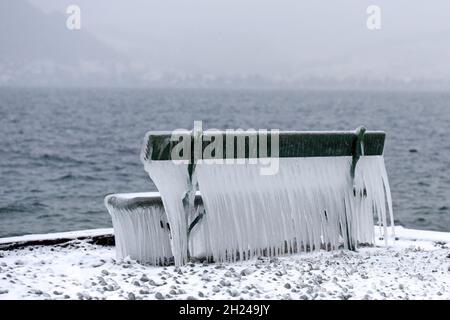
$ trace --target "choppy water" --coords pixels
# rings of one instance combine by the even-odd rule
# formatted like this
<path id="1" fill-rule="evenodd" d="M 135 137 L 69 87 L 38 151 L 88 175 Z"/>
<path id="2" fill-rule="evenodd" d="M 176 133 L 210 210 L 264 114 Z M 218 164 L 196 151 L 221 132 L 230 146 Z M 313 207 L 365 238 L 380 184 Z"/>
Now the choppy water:
<path id="1" fill-rule="evenodd" d="M 284 130 L 349 130 L 363 123 L 370 129 L 384 130 L 388 133 L 385 150 L 386 165 L 390 179 L 397 223 L 410 227 L 435 230 L 450 231 L 450 93 L 366 92 L 322 91 L 253 91 L 90 89 L 12 89 L 0 88 L 0 237 L 5 236 L 111 226 L 110 218 L 103 204 L 103 195 L 110 193 L 155 190 L 138 159 L 144 133 L 149 130 L 171 130 L 175 128 L 192 128 L 194 120 L 204 120 L 204 128 L 276 128 Z"/>

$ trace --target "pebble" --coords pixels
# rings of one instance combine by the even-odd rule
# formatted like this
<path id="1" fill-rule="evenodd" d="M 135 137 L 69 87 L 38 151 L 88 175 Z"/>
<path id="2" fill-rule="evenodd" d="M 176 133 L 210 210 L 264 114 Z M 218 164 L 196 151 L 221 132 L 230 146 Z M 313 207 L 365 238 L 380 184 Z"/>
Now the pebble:
<path id="1" fill-rule="evenodd" d="M 216 293 L 220 292 L 220 288 L 216 286 L 215 285 L 212 289 L 213 292 Z"/>
<path id="2" fill-rule="evenodd" d="M 160 292 L 156 292 L 155 294 L 155 298 L 159 300 L 163 300 L 164 298 L 164 297 Z"/>
<path id="3" fill-rule="evenodd" d="M 228 280 L 222 280 L 218 283 L 220 283 L 220 285 L 225 286 L 231 286 L 231 282 Z"/>
<path id="4" fill-rule="evenodd" d="M 241 294 L 235 289 L 234 289 L 229 292 L 230 296 L 235 297 L 239 296 Z"/>
<path id="5" fill-rule="evenodd" d="M 129 294 L 128 292 L 128 300 L 136 300 L 136 295 L 135 297 L 134 293 L 130 292 Z"/>
<path id="6" fill-rule="evenodd" d="M 29 291 L 33 294 L 39 295 L 42 295 L 43 293 L 41 290 L 37 289 L 33 289 Z"/>
<path id="7" fill-rule="evenodd" d="M 175 267 L 174 272 L 180 275 L 183 275 L 183 273 L 180 267 Z"/>
<path id="8" fill-rule="evenodd" d="M 17 260 L 13 263 L 16 265 L 21 266 L 19 265 L 24 265 L 25 263 L 21 260 Z"/>
<path id="9" fill-rule="evenodd" d="M 93 262 L 92 267 L 96 268 L 101 266 L 104 265 L 104 262 L 100 262 L 102 261 L 94 263 Z"/>
<path id="10" fill-rule="evenodd" d="M 110 291 L 114 291 L 114 287 L 111 285 L 107 285 L 105 290 Z"/>
<path id="11" fill-rule="evenodd" d="M 207 282 L 211 281 L 211 277 L 209 275 L 205 274 L 204 273 L 201 277 L 201 280 Z"/>
<path id="12" fill-rule="evenodd" d="M 99 285 L 104 286 L 108 285 L 107 284 L 107 283 L 103 277 L 99 277 L 98 279 L 99 281 Z"/>
<path id="13" fill-rule="evenodd" d="M 155 286 L 160 286 L 162 285 L 157 283 L 153 280 L 151 279 L 148 281 L 150 285 Z"/>
<path id="14" fill-rule="evenodd" d="M 241 270 L 240 275 L 243 276 L 247 276 L 251 274 L 252 273 L 254 272 L 250 269 L 248 268 L 244 268 L 246 269 Z"/>
<path id="15" fill-rule="evenodd" d="M 83 295 L 80 291 L 79 293 L 78 291 L 77 296 L 80 300 L 82 300 L 84 296 Z"/>
<path id="16" fill-rule="evenodd" d="M 284 300 L 292 300 L 292 298 L 289 293 L 287 293 L 283 295 L 282 298 Z"/>

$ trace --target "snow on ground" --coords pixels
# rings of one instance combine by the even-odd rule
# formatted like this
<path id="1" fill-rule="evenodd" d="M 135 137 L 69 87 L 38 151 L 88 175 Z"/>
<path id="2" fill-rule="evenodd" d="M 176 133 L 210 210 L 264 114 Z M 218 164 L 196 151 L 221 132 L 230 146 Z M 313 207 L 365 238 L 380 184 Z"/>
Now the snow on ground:
<path id="1" fill-rule="evenodd" d="M 0 299 L 241 299 L 450 299 L 450 234 L 406 229 L 397 226 L 396 233 L 399 239 L 393 246 L 384 247 L 384 241 L 377 241 L 377 246 L 361 248 L 356 252 L 344 251 L 305 253 L 271 259 L 265 258 L 231 264 L 210 264 L 194 263 L 181 267 L 156 267 L 140 264 L 132 260 L 116 261 L 114 247 L 94 245 L 85 240 L 75 240 L 62 244 L 50 246 L 31 246 L 12 250 L 0 251 Z M 88 231 L 96 235 L 101 233 Z"/>
<path id="2" fill-rule="evenodd" d="M 0 246 L 5 244 L 16 243 L 21 243 L 43 241 L 47 240 L 66 239 L 74 239 L 82 237 L 92 237 L 106 235 L 113 235 L 113 228 L 102 228 L 100 229 L 96 229 L 76 231 L 72 231 L 56 233 L 46 234 L 35 234 L 20 236 L 4 238 L 0 238 Z"/>

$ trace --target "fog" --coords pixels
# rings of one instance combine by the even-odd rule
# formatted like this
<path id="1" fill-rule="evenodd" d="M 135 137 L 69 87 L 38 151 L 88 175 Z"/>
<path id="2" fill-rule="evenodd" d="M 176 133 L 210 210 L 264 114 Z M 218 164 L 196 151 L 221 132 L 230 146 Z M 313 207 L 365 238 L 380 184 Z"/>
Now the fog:
<path id="1" fill-rule="evenodd" d="M 74 33 L 95 39 L 98 43 L 70 40 L 73 46 L 72 52 L 79 52 L 82 68 L 89 62 L 90 68 L 82 71 L 91 74 L 91 81 L 101 83 L 112 68 L 119 82 L 130 85 L 154 82 L 178 82 L 187 79 L 203 83 L 210 80 L 244 78 L 247 82 L 267 80 L 272 83 L 306 83 L 311 80 L 320 83 L 347 82 L 351 83 L 372 82 L 387 85 L 392 83 L 447 86 L 450 76 L 450 1 L 438 0 L 425 5 L 420 0 L 374 1 L 353 0 L 331 1 L 268 0 L 156 0 L 29 0 L 30 4 L 42 14 L 28 19 L 55 20 L 51 28 L 45 30 L 45 34 L 59 39 L 63 37 L 72 38 Z M 65 25 L 66 9 L 69 4 L 77 4 L 81 10 L 81 30 L 68 30 Z M 381 10 L 381 30 L 369 30 L 366 25 L 368 5 L 377 4 Z M 0 44 L 6 43 L 5 37 L 18 37 L 23 21 L 15 20 L 6 35 L 0 31 Z M 24 9 L 12 3 L 26 0 L 2 0 L 0 18 L 14 13 L 5 11 Z M 66 56 L 64 50 L 50 46 L 47 60 L 42 50 L 36 60 L 53 63 L 55 51 L 61 51 L 61 56 Z M 27 35 L 37 40 L 43 36 L 38 29 Z M 108 60 L 108 64 L 95 67 L 99 60 Z M 66 82 L 81 81 L 76 77 L 67 77 Z M 99 59 L 103 51 L 108 51 L 107 58 Z M 17 50 L 35 51 L 34 48 L 22 48 Z M 95 68 L 102 70 L 99 74 L 92 73 Z M 92 49 L 93 58 L 89 56 L 90 45 Z"/>

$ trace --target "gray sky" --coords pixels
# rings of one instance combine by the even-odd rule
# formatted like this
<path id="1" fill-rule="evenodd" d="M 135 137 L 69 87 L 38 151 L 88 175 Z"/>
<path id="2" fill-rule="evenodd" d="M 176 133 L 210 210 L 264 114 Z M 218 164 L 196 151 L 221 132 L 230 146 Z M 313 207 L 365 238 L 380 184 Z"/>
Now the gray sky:
<path id="1" fill-rule="evenodd" d="M 90 33 L 134 64 L 148 68 L 153 72 L 172 72 L 222 75 L 231 74 L 257 74 L 270 77 L 284 76 L 301 77 L 315 76 L 336 78 L 349 76 L 362 77 L 413 79 L 431 78 L 450 79 L 450 2 L 446 0 L 434 0 L 426 4 L 419 0 L 381 0 L 377 1 L 353 0 L 328 1 L 274 0 L 127 0 L 29 0 L 33 5 L 47 13 L 64 15 L 68 4 L 80 5 L 82 17 L 82 30 Z M 366 28 L 366 8 L 371 4 L 380 5 L 382 12 L 381 30 L 371 31 Z"/>

